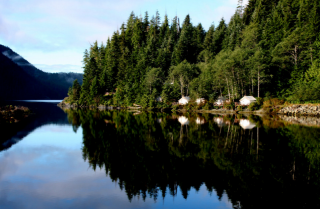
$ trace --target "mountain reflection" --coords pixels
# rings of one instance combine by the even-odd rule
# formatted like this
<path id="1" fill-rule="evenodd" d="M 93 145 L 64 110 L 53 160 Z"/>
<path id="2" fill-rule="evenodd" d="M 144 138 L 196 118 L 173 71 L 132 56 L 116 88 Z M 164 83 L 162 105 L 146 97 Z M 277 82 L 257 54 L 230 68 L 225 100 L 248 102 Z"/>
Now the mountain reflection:
<path id="1" fill-rule="evenodd" d="M 0 131 L 1 135 L 0 142 L 0 151 L 5 150 L 9 148 L 23 139 L 35 130 L 45 125 L 51 124 L 62 125 L 69 125 L 67 118 L 64 112 L 58 107 L 57 107 L 56 103 L 48 103 L 28 102 L 14 101 L 10 101 L 10 105 L 27 106 L 33 113 L 27 118 L 21 121 L 16 124 L 0 124 Z"/>
<path id="2" fill-rule="evenodd" d="M 288 207 L 296 207 L 305 208 L 319 206 L 320 198 L 319 161 L 320 155 L 319 144 L 320 128 L 290 125 L 280 121 L 252 116 L 246 118 L 242 116 L 222 115 L 218 116 L 206 114 L 199 115 L 195 114 L 177 115 L 162 113 L 145 113 L 135 114 L 130 112 L 122 111 L 68 110 L 64 110 L 68 115 L 68 119 L 75 131 L 81 126 L 83 130 L 83 158 L 93 169 L 104 168 L 106 173 L 113 181 L 118 182 L 120 188 L 126 192 L 130 201 L 133 197 L 158 199 L 169 195 L 176 196 L 178 188 L 186 200 L 192 187 L 198 191 L 203 183 L 210 193 L 214 191 L 220 199 L 225 192 L 235 208 Z"/>

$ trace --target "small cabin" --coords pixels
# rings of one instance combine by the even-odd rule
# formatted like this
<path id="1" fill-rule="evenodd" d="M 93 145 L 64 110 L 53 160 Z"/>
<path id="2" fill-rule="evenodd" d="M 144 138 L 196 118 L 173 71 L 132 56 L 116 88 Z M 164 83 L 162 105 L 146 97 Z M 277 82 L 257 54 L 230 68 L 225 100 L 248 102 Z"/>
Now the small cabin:
<path id="1" fill-rule="evenodd" d="M 254 102 L 256 102 L 256 99 L 252 96 L 244 96 L 244 97 L 240 99 L 240 105 L 248 106 L 249 105 Z"/>
<path id="2" fill-rule="evenodd" d="M 215 102 L 215 105 L 219 105 L 219 106 L 224 104 L 227 100 L 227 98 L 222 96 L 220 96 L 220 98 L 219 96 Z"/>
<path id="3" fill-rule="evenodd" d="M 199 105 L 204 103 L 207 101 L 203 98 L 198 98 L 196 101 L 197 104 Z"/>
<path id="4" fill-rule="evenodd" d="M 178 101 L 179 105 L 185 105 L 191 100 L 190 97 L 186 96 L 185 98 L 184 96 Z"/>

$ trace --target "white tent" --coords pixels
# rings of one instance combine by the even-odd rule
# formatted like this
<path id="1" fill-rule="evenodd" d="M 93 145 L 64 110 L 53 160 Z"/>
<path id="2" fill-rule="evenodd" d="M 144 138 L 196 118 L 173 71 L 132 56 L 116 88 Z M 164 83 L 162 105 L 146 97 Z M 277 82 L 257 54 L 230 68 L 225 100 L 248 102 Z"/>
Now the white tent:
<path id="1" fill-rule="evenodd" d="M 198 98 L 196 101 L 196 102 L 198 105 L 202 103 L 205 103 L 205 99 L 203 98 Z"/>
<path id="2" fill-rule="evenodd" d="M 190 97 L 186 96 L 187 97 L 182 96 L 182 98 L 177 102 L 181 105 L 185 105 L 191 100 Z"/>
<path id="3" fill-rule="evenodd" d="M 249 105 L 254 102 L 256 102 L 256 99 L 252 96 L 244 96 L 244 97 L 240 99 L 240 105 Z"/>
<path id="4" fill-rule="evenodd" d="M 249 120 L 247 119 L 240 119 L 240 123 L 239 124 L 242 128 L 246 130 L 247 129 L 252 129 L 257 126 Z"/>
<path id="5" fill-rule="evenodd" d="M 215 103 L 217 105 L 223 105 L 226 101 L 227 99 L 225 97 L 221 96 L 219 97 L 218 97 Z"/>

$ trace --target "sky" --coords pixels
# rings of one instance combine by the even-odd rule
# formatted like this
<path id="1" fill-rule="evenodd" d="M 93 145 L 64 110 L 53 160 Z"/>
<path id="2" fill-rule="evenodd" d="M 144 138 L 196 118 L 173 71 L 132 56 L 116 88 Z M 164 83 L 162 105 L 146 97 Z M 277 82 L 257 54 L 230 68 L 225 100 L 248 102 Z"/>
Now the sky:
<path id="1" fill-rule="evenodd" d="M 200 22 L 207 31 L 211 24 L 217 25 L 222 17 L 228 22 L 235 11 L 237 6 L 238 0 L 201 0 L 201 1 L 189 0 L 99 0 L 0 0 L 0 44 L 7 46 L 40 69 L 47 72 L 83 72 L 82 65 L 83 53 L 95 41 L 101 42 L 105 43 L 108 38 L 127 20 L 132 11 L 138 16 L 143 15 L 147 10 L 151 18 L 158 10 L 162 19 L 166 13 L 171 21 L 176 14 L 180 19 L 180 24 L 188 13 L 191 17 L 191 21 L 195 26 Z M 244 0 L 244 6 L 249 0 Z"/>

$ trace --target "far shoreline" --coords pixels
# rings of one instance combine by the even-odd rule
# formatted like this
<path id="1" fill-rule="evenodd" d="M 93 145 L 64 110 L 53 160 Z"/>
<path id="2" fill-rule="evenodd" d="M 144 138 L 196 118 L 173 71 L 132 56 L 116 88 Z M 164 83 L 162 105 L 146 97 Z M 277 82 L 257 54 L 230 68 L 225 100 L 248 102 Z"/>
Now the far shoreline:
<path id="1" fill-rule="evenodd" d="M 150 108 L 134 107 L 130 106 L 126 107 L 108 106 L 104 105 L 95 106 L 97 105 L 83 106 L 79 106 L 75 104 L 71 105 L 63 102 L 58 103 L 57 106 L 62 107 L 67 109 L 84 108 L 94 109 L 107 110 L 119 110 L 142 111 L 166 112 L 172 112 L 187 113 L 191 112 L 198 113 L 209 113 L 213 114 L 215 113 L 219 114 L 223 113 L 228 114 L 241 114 L 264 115 L 278 115 L 297 116 L 320 117 L 320 104 L 302 104 L 286 106 L 284 105 L 273 108 L 263 109 L 263 108 L 258 110 L 252 111 L 246 109 L 244 110 L 240 110 L 216 109 L 206 110 L 202 109 L 196 110 L 197 109 L 188 110 L 184 108 L 185 107 L 180 104 L 179 109 L 173 110 L 175 108 L 169 107 L 171 108 Z"/>

